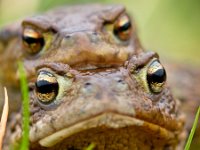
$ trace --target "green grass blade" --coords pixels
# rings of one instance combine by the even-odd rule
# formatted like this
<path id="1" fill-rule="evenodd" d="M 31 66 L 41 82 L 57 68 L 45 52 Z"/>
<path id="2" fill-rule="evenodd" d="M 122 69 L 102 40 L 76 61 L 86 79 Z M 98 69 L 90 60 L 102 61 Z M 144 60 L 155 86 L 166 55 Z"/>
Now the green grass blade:
<path id="1" fill-rule="evenodd" d="M 187 141 L 186 146 L 185 144 L 185 149 L 183 150 L 189 150 L 190 148 L 191 143 L 196 129 L 198 122 L 198 121 L 200 114 L 200 105 L 199 107 L 196 114 L 192 129 L 191 130 L 190 134 Z"/>
<path id="2" fill-rule="evenodd" d="M 20 84 L 22 96 L 22 103 L 23 107 L 22 112 L 23 116 L 22 125 L 22 138 L 20 148 L 20 150 L 28 150 L 29 148 L 29 120 L 30 116 L 29 111 L 29 102 L 28 87 L 26 75 L 24 67 L 22 63 L 23 62 L 18 62 L 19 73 L 20 79 Z"/>
<path id="3" fill-rule="evenodd" d="M 93 143 L 92 143 L 84 150 L 93 150 L 95 148 L 95 144 Z"/>

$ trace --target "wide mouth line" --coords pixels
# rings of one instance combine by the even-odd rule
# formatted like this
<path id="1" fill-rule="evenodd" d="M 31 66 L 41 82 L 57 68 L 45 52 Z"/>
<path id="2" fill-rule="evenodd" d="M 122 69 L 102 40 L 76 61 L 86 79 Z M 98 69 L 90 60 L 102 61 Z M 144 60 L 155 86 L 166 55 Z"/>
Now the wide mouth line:
<path id="1" fill-rule="evenodd" d="M 59 143 L 63 140 L 74 135 L 92 128 L 100 127 L 101 126 L 105 126 L 108 128 L 119 129 L 117 128 L 129 127 L 134 126 L 143 127 L 152 132 L 156 134 L 159 134 L 160 137 L 165 138 L 174 138 L 175 136 L 175 134 L 171 131 L 167 129 L 156 124 L 151 123 L 137 118 L 119 114 L 113 113 L 105 113 L 98 115 L 90 119 L 85 120 L 73 125 L 62 129 L 50 135 L 45 137 L 39 141 L 39 144 L 44 147 L 51 147 Z"/>

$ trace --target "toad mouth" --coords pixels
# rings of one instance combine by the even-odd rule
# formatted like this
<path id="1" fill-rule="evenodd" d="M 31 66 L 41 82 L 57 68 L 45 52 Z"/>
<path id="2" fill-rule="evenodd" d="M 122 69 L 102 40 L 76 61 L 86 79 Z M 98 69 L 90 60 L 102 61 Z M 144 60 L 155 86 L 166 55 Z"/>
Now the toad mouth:
<path id="1" fill-rule="evenodd" d="M 142 120 L 132 117 L 118 114 L 114 113 L 103 113 L 105 114 L 101 114 L 90 119 L 85 120 L 69 127 L 67 127 L 56 132 L 46 137 L 45 137 L 39 141 L 39 144 L 44 147 L 51 147 L 59 143 L 65 139 L 71 136 L 87 130 L 90 129 L 103 126 L 107 128 L 117 129 L 125 127 L 129 127 L 133 126 L 137 127 L 141 127 L 150 132 L 155 134 L 161 138 L 164 138 L 171 139 L 175 138 L 175 134 L 167 129 L 155 124 Z"/>

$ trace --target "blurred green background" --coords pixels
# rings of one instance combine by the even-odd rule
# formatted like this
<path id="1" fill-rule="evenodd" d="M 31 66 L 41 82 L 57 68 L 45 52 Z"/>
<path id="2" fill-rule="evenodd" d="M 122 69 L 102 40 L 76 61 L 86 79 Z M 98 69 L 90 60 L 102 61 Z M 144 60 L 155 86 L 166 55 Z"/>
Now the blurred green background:
<path id="1" fill-rule="evenodd" d="M 131 15 L 135 18 L 137 26 L 139 36 L 143 46 L 147 49 L 155 51 L 159 53 L 161 57 L 161 59 L 191 65 L 197 66 L 197 69 L 200 65 L 200 0 L 122 0 L 124 1 L 116 0 L 61 0 L 0 0 L 0 27 L 19 19 L 28 16 L 47 10 L 58 5 L 68 5 L 76 3 L 90 3 L 88 2 L 97 3 L 117 3 L 124 4 Z M 198 149 L 199 145 L 198 146 L 193 144 L 193 150 Z"/>
<path id="2" fill-rule="evenodd" d="M 138 30 L 138 33 L 142 43 L 145 48 L 151 50 L 155 51 L 159 53 L 162 59 L 166 58 L 169 60 L 175 61 L 187 64 L 191 64 L 196 66 L 200 66 L 200 16 L 200 0 L 134 0 L 122 0 L 124 1 L 116 0 L 62 0 L 0 0 L 0 26 L 26 16 L 34 14 L 35 12 L 39 12 L 47 10 L 52 7 L 59 5 L 68 5 L 76 3 L 87 3 L 91 2 L 96 3 L 119 3 L 124 4 L 127 8 L 128 12 L 135 18 Z"/>

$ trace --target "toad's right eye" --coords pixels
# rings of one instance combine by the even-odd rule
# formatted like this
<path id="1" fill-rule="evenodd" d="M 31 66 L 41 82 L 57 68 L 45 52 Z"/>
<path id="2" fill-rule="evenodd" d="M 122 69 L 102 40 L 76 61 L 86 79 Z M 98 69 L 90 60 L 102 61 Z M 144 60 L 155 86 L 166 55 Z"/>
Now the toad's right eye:
<path id="1" fill-rule="evenodd" d="M 45 43 L 43 35 L 38 31 L 31 28 L 25 28 L 23 31 L 22 37 L 23 45 L 24 45 L 27 52 L 31 54 L 35 54 L 39 52 L 41 50 L 42 50 L 43 47 Z"/>
<path id="2" fill-rule="evenodd" d="M 35 82 L 36 88 L 36 94 L 39 101 L 45 104 L 48 104 L 55 100 L 56 97 L 58 93 L 59 85 L 58 87 L 58 82 L 55 76 L 50 73 L 45 71 L 41 71 L 38 76 L 36 83 Z"/>

